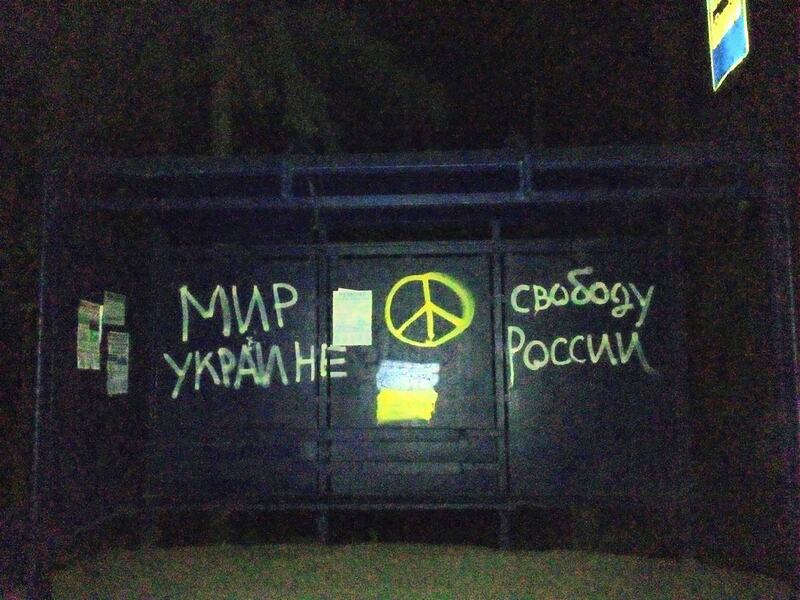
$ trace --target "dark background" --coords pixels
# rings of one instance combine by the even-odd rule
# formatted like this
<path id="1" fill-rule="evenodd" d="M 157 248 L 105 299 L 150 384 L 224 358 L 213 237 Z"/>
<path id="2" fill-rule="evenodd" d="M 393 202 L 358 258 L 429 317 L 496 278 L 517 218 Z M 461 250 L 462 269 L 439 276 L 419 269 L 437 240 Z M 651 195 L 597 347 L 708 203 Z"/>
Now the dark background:
<path id="1" fill-rule="evenodd" d="M 794 2 L 772 0 L 748 2 L 751 54 L 716 94 L 712 92 L 704 2 L 643 3 L 624 0 L 595 3 L 535 2 L 377 2 L 220 3 L 194 2 L 183 8 L 161 1 L 113 2 L 100 8 L 73 3 L 19 2 L 6 2 L 0 12 L 0 416 L 0 529 L 20 530 L 28 483 L 34 369 L 40 187 L 44 166 L 52 155 L 98 154 L 111 156 L 384 152 L 500 148 L 528 148 L 620 144 L 672 144 L 700 142 L 722 147 L 736 140 L 796 158 L 797 42 Z"/>

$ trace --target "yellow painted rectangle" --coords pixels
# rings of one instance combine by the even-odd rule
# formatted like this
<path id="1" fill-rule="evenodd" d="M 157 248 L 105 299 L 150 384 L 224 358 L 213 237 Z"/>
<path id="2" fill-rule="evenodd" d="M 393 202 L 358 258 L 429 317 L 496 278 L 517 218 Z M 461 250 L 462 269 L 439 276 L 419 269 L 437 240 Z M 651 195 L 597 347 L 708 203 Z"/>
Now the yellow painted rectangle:
<path id="1" fill-rule="evenodd" d="M 408 390 L 380 389 L 377 398 L 377 424 L 384 424 L 392 422 L 418 420 L 430 421 L 433 415 L 438 394 L 433 388 L 429 389 L 406 391 Z"/>

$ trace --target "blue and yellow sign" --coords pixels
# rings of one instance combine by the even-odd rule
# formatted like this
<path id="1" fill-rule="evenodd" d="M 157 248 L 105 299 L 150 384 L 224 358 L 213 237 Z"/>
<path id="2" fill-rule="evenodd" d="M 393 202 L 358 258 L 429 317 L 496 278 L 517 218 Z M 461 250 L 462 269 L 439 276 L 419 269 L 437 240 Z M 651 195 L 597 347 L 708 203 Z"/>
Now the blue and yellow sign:
<path id="1" fill-rule="evenodd" d="M 710 51 L 713 89 L 716 91 L 729 73 L 747 56 L 749 49 L 749 43 L 746 18 L 745 0 L 706 0 L 707 8 L 709 36 L 709 47 Z"/>

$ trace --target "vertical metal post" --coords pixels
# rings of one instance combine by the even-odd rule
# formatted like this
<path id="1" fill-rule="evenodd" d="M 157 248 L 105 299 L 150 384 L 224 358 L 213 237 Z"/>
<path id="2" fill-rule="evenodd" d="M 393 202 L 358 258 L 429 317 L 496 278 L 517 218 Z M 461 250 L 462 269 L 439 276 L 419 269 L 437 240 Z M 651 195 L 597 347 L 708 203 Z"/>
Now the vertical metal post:
<path id="1" fill-rule="evenodd" d="M 692 558 L 697 554 L 693 497 L 696 487 L 693 470 L 691 466 L 691 433 L 688 382 L 688 352 L 684 352 L 675 358 L 680 363 L 676 373 L 673 388 L 677 426 L 679 433 L 680 447 L 675 449 L 679 457 L 680 464 L 673 475 L 672 496 L 669 514 L 670 529 L 676 531 L 677 554 L 682 558 Z M 686 263 L 684 249 L 682 243 L 686 238 L 685 215 L 670 213 L 667 223 L 667 257 L 674 293 L 681 308 L 681 315 L 676 333 L 679 338 L 677 346 L 684 349 L 688 347 L 688 339 L 686 309 L 687 296 L 686 283 Z"/>
<path id="2" fill-rule="evenodd" d="M 525 153 L 519 166 L 520 170 L 520 190 L 523 197 L 527 199 L 531 197 L 533 190 L 533 158 L 529 153 Z"/>
<path id="3" fill-rule="evenodd" d="M 797 551 L 800 546 L 800 532 L 796 525 L 800 517 L 800 369 L 797 343 L 796 300 L 794 296 L 794 270 L 792 258 L 792 238 L 790 221 L 782 194 L 784 188 L 780 187 L 772 192 L 780 197 L 767 199 L 767 223 L 770 255 L 771 327 L 772 350 L 777 361 L 776 394 L 778 401 L 784 403 L 783 408 L 790 424 L 786 436 L 786 452 L 789 457 L 789 471 L 786 482 L 788 490 L 787 520 L 789 525 L 790 545 L 794 550 L 793 556 L 788 559 L 794 563 L 790 566 L 795 585 L 800 585 L 800 555 Z"/>
<path id="4" fill-rule="evenodd" d="M 288 201 L 292 199 L 293 191 L 293 167 L 289 158 L 283 158 L 281 162 L 281 200 Z"/>
<path id="5" fill-rule="evenodd" d="M 318 431 L 318 495 L 321 502 L 325 504 L 316 516 L 318 542 L 325 544 L 329 540 L 329 524 L 327 504 L 330 491 L 330 449 L 331 445 L 330 432 L 330 375 L 324 379 L 318 376 L 317 381 Z M 329 324 L 331 311 L 330 302 L 330 274 L 333 262 L 327 247 L 327 233 L 324 224 L 320 222 L 318 207 L 313 207 L 318 247 L 317 260 L 317 322 L 318 348 L 330 342 Z M 326 373 L 330 373 L 329 364 L 325 366 Z"/>
<path id="6" fill-rule="evenodd" d="M 40 256 L 38 291 L 37 356 L 35 385 L 31 499 L 30 514 L 30 536 L 29 559 L 27 579 L 28 600 L 49 600 L 52 595 L 50 576 L 48 572 L 49 554 L 46 537 L 42 535 L 43 507 L 43 488 L 49 477 L 50 468 L 48 438 L 48 422 L 47 418 L 52 407 L 46 405 L 52 382 L 45 379 L 45 371 L 49 368 L 51 357 L 48 329 L 49 325 L 48 312 L 49 304 L 47 296 L 49 292 L 48 273 L 51 251 L 53 219 L 51 208 L 53 199 L 55 174 L 49 169 L 44 181 L 41 211 Z"/>
<path id="7" fill-rule="evenodd" d="M 571 545 L 572 549 L 580 551 L 592 551 L 597 549 L 599 540 L 598 520 L 599 510 L 592 506 L 588 506 L 581 504 L 572 504 L 570 508 L 570 512 L 572 524 L 572 534 Z"/>
<path id="8" fill-rule="evenodd" d="M 500 434 L 496 441 L 498 449 L 499 487 L 504 500 L 508 501 L 510 492 L 508 450 L 508 423 L 506 399 L 504 351 L 504 327 L 503 290 L 503 267 L 501 241 L 501 226 L 499 220 L 495 219 L 491 223 L 491 242 L 492 304 L 493 335 L 494 341 L 494 383 L 496 407 L 496 431 Z M 502 509 L 498 511 L 499 520 L 498 529 L 498 547 L 505 550 L 511 548 L 510 509 Z"/>
<path id="9" fill-rule="evenodd" d="M 498 454 L 499 480 L 499 488 L 503 498 L 507 501 L 510 488 L 509 483 L 508 442 L 508 423 L 506 402 L 504 348 L 502 281 L 503 273 L 503 267 L 501 253 L 501 230 L 499 221 L 495 219 L 491 223 L 492 233 L 492 252 L 491 256 L 492 290 L 492 309 L 494 348 L 494 380 L 496 415 L 495 429 L 500 436 L 496 439 Z"/>
<path id="10" fill-rule="evenodd" d="M 498 545 L 501 550 L 509 550 L 511 547 L 511 512 L 507 509 L 502 509 L 498 511 L 499 515 L 498 538 Z"/>
<path id="11" fill-rule="evenodd" d="M 316 513 L 316 517 L 317 539 L 320 544 L 327 544 L 329 540 L 329 515 L 327 509 L 323 508 Z"/>
<path id="12" fill-rule="evenodd" d="M 160 289 L 164 281 L 165 247 L 163 227 L 159 213 L 154 222 L 150 237 L 151 252 L 150 287 L 150 313 L 153 317 L 150 323 L 150 368 L 152 374 L 150 378 L 150 396 L 147 400 L 146 413 L 146 439 L 144 445 L 145 456 L 144 460 L 145 470 L 142 488 L 142 514 L 140 534 L 140 544 L 145 547 L 153 546 L 158 542 L 157 511 L 157 501 L 155 497 L 155 485 L 153 453 L 157 414 L 156 409 L 156 402 L 160 381 L 160 358 L 156 341 L 160 338 L 158 328 L 161 322 L 162 305 L 158 301 L 156 290 Z"/>

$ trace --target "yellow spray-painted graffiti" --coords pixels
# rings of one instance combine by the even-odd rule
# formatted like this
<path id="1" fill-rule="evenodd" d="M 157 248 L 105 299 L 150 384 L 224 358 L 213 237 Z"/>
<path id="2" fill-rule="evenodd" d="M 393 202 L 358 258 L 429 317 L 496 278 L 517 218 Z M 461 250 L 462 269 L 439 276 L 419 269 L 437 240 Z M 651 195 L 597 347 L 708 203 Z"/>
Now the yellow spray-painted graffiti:
<path id="1" fill-rule="evenodd" d="M 378 388 L 376 419 L 379 425 L 403 422 L 418 421 L 430 422 L 435 411 L 438 395 L 434 388 L 439 381 L 440 369 L 439 363 L 419 363 L 391 360 L 383 360 L 376 375 L 376 384 Z"/>
<path id="2" fill-rule="evenodd" d="M 438 395 L 434 388 L 419 390 L 408 390 L 386 389 L 380 390 L 377 396 L 377 412 L 376 416 L 378 424 L 385 424 L 395 422 L 419 420 L 430 421 L 433 415 Z"/>
<path id="3" fill-rule="evenodd" d="M 474 317 L 475 307 L 472 295 L 463 285 L 449 275 L 435 272 L 421 274 L 409 275 L 396 282 L 388 294 L 385 305 L 385 319 L 388 330 L 399 340 L 410 345 L 426 348 L 437 347 L 458 336 L 469 327 Z M 398 326 L 392 321 L 392 303 L 398 291 L 405 286 L 417 282 L 421 284 L 423 302 L 419 309 Z M 460 305 L 460 315 L 456 315 L 438 306 L 431 298 L 431 280 L 439 283 L 456 295 Z M 410 326 L 423 317 L 426 319 L 425 337 L 422 339 L 407 337 L 406 332 Z M 437 330 L 434 319 L 436 315 L 453 326 L 441 335 Z"/>

